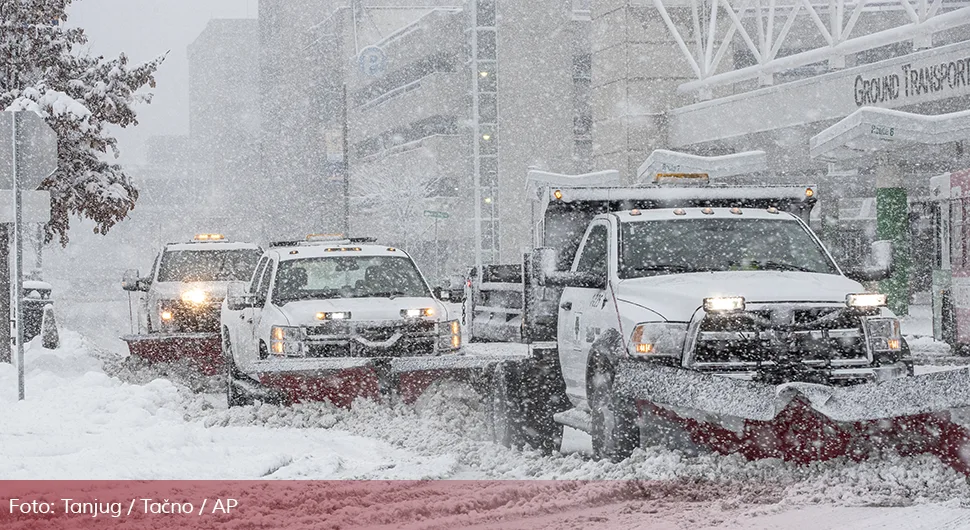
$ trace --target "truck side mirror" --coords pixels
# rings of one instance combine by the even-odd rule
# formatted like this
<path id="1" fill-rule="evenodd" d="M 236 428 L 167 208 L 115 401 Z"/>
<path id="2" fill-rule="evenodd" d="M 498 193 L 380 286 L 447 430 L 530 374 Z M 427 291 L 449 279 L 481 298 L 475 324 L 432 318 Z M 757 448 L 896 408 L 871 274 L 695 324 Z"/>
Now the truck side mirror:
<path id="1" fill-rule="evenodd" d="M 893 268 L 893 245 L 891 240 L 880 240 L 872 243 L 870 255 L 866 261 L 862 266 L 846 270 L 845 275 L 851 279 L 861 282 L 885 280 L 892 274 Z"/>
<path id="2" fill-rule="evenodd" d="M 135 269 L 129 269 L 124 272 L 122 283 L 122 289 L 126 291 L 148 291 L 148 283 L 146 280 L 139 278 L 139 271 Z"/>
<path id="3" fill-rule="evenodd" d="M 227 287 L 227 294 L 226 301 L 228 309 L 234 311 L 242 310 L 254 306 L 254 295 L 248 292 L 246 282 L 230 282 Z"/>
<path id="4" fill-rule="evenodd" d="M 437 286 L 432 289 L 432 293 L 435 298 L 441 301 L 451 302 L 451 294 L 449 290 L 439 286 Z"/>

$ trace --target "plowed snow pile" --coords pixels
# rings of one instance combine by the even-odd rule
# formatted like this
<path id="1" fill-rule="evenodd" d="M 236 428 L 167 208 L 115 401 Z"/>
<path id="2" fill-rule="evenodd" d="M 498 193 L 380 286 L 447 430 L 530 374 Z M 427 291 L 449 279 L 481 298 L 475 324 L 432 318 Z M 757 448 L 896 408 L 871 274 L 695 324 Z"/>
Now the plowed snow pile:
<path id="1" fill-rule="evenodd" d="M 757 506 L 787 507 L 817 504 L 848 506 L 903 506 L 926 503 L 944 503 L 953 508 L 970 505 L 970 491 L 966 479 L 932 457 L 905 458 L 889 455 L 862 463 L 835 461 L 802 468 L 775 460 L 748 462 L 740 458 L 709 455 L 690 457 L 657 447 L 640 450 L 621 464 L 597 462 L 579 454 L 543 455 L 536 451 L 507 449 L 488 442 L 480 396 L 460 383 L 439 383 L 415 405 L 389 405 L 360 400 L 351 411 L 321 403 L 303 404 L 287 408 L 259 404 L 227 411 L 222 394 L 197 394 L 181 383 L 155 378 L 157 369 L 131 364 L 119 371 L 117 359 L 108 360 L 109 370 L 78 334 L 63 332 L 63 348 L 51 352 L 33 345 L 27 356 L 27 401 L 16 401 L 16 369 L 0 364 L 0 479 L 155 479 L 348 478 L 423 479 L 427 478 L 498 479 L 633 479 L 669 485 L 664 488 L 650 487 L 637 495 L 677 502 L 715 503 L 721 509 Z"/>

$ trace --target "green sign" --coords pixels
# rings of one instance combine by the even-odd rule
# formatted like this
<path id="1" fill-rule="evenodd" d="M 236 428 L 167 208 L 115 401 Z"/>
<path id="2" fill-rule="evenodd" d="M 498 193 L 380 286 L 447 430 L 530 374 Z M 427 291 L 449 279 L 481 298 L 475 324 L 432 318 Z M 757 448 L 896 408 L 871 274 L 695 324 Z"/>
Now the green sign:
<path id="1" fill-rule="evenodd" d="M 439 211 L 425 210 L 424 212 L 424 216 L 427 217 L 439 219 L 446 219 L 450 217 L 449 213 Z"/>

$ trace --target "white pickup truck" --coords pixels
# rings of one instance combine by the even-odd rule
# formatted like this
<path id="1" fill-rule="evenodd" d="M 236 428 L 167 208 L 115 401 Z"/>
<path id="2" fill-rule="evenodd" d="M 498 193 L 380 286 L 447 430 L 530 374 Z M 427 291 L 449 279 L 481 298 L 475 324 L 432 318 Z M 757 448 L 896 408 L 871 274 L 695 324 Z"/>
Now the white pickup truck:
<path id="1" fill-rule="evenodd" d="M 551 412 L 555 422 L 591 433 L 595 455 L 618 460 L 628 456 L 652 430 L 643 426 L 651 410 L 664 419 L 667 434 L 680 428 L 695 428 L 694 439 L 723 445 L 724 452 L 758 444 L 745 438 L 755 431 L 745 420 L 772 422 L 794 396 L 772 403 L 777 385 L 813 385 L 816 394 L 911 375 L 912 367 L 897 319 L 885 306 L 885 295 L 869 292 L 859 281 L 878 280 L 889 275 L 891 244 L 876 242 L 869 266 L 859 270 L 842 270 L 806 223 L 817 196 L 813 187 L 731 187 L 706 185 L 622 187 L 577 185 L 578 180 L 547 178 L 545 182 L 533 180 L 535 249 L 527 254 L 517 276 L 511 266 L 484 267 L 481 275 L 473 274 L 467 299 L 472 339 L 518 335 L 536 354 L 533 366 L 507 367 L 521 383 L 506 390 L 513 402 L 556 403 L 554 410 L 518 416 L 523 431 L 553 438 L 558 433 L 543 416 Z M 536 373 L 561 373 L 562 394 L 538 381 Z M 541 444 L 541 438 L 524 436 L 530 444 Z M 729 424 L 741 430 L 720 432 Z"/>
<path id="2" fill-rule="evenodd" d="M 401 249 L 375 244 L 374 239 L 336 236 L 309 236 L 307 240 L 274 243 L 262 256 L 250 283 L 231 283 L 221 314 L 222 343 L 227 375 L 227 398 L 229 406 L 246 405 L 256 397 L 286 402 L 327 399 L 338 405 L 349 406 L 357 397 L 376 397 L 394 384 L 401 393 L 420 392 L 423 380 L 407 380 L 413 374 L 442 369 L 461 347 L 461 328 L 446 306 L 437 299 L 409 255 Z"/>
<path id="3" fill-rule="evenodd" d="M 134 294 L 136 308 L 132 314 L 132 334 L 122 337 L 128 343 L 131 354 L 152 362 L 188 360 L 204 373 L 211 375 L 221 371 L 221 359 L 219 345 L 219 313 L 229 282 L 249 279 L 262 251 L 256 244 L 229 241 L 223 234 L 198 234 L 189 242 L 168 243 L 157 256 L 149 275 L 141 278 L 137 270 L 126 270 L 122 283 L 123 289 Z"/>

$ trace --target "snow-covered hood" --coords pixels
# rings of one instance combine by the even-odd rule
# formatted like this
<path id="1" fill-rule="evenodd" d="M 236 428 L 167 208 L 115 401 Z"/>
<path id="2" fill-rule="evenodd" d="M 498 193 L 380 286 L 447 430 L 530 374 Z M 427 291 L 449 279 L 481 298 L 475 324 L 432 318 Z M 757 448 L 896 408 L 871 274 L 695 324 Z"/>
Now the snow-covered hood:
<path id="1" fill-rule="evenodd" d="M 704 298 L 718 296 L 744 296 L 746 303 L 773 302 L 821 302 L 844 303 L 847 293 L 865 292 L 862 285 L 841 275 L 782 271 L 722 271 L 654 276 L 619 281 L 617 287 L 617 299 L 622 304 L 631 304 L 651 310 L 670 321 L 689 321 L 694 313 L 702 304 Z"/>
<path id="2" fill-rule="evenodd" d="M 393 299 L 385 298 L 346 298 L 338 299 L 291 301 L 280 308 L 290 325 L 313 325 L 319 323 L 315 316 L 319 312 L 339 312 L 350 311 L 352 321 L 369 321 L 398 320 L 402 319 L 401 310 L 408 309 L 434 308 L 436 320 L 448 320 L 448 313 L 444 305 L 431 298 L 425 297 L 397 297 Z"/>
<path id="3" fill-rule="evenodd" d="M 223 300 L 226 296 L 229 282 L 153 282 L 150 291 L 150 297 L 156 300 L 178 300 L 184 292 L 196 289 L 200 289 L 209 294 L 209 300 L 215 302 Z"/>

